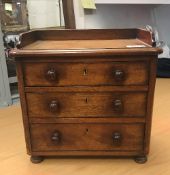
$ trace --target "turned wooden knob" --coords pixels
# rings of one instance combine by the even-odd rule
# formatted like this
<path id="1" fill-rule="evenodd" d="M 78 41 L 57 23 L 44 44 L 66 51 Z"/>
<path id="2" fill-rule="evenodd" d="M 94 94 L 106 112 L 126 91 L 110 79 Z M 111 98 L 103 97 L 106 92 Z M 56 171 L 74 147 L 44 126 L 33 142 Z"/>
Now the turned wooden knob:
<path id="1" fill-rule="evenodd" d="M 56 80 L 57 78 L 56 70 L 53 68 L 49 69 L 46 73 L 46 77 L 48 81 L 52 81 L 52 82 Z"/>
<path id="2" fill-rule="evenodd" d="M 112 136 L 113 140 L 113 144 L 118 146 L 119 144 L 120 146 L 121 142 L 122 138 L 121 133 L 117 132 L 114 132 Z"/>
<path id="3" fill-rule="evenodd" d="M 49 104 L 49 108 L 51 112 L 57 112 L 58 110 L 59 105 L 57 100 L 52 100 Z"/>
<path id="4" fill-rule="evenodd" d="M 125 75 L 124 71 L 120 70 L 115 70 L 114 73 L 114 78 L 116 82 L 120 82 L 124 80 L 125 76 Z"/>
<path id="5" fill-rule="evenodd" d="M 123 111 L 123 103 L 121 99 L 115 99 L 113 105 L 114 111 L 120 113 L 124 112 Z"/>
<path id="6" fill-rule="evenodd" d="M 53 142 L 58 143 L 60 141 L 60 137 L 61 137 L 59 132 L 57 131 L 55 131 L 52 136 L 51 139 Z"/>

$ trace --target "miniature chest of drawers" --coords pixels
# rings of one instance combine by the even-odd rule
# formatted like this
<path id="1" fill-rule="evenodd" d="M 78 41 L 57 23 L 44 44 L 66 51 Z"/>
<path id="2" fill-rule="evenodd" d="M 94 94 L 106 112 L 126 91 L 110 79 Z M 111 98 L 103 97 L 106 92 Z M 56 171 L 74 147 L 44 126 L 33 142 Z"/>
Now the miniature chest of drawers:
<path id="1" fill-rule="evenodd" d="M 146 162 L 149 149 L 153 101 L 156 72 L 156 65 L 157 57 L 161 50 L 152 46 L 152 34 L 148 31 L 140 29 L 98 29 L 94 30 L 39 30 L 23 33 L 20 38 L 21 43 L 19 44 L 17 49 L 12 50 L 11 54 L 16 60 L 23 119 L 27 152 L 31 157 L 32 163 L 38 163 L 42 161 L 45 156 L 117 156 L 122 157 L 131 156 L 139 163 Z"/>

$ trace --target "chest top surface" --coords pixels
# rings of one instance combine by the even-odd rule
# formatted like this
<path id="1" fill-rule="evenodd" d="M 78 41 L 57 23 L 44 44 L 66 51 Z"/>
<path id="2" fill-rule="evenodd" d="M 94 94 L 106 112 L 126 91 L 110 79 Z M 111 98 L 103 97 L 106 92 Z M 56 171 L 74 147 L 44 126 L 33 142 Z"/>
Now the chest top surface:
<path id="1" fill-rule="evenodd" d="M 153 47 L 153 43 L 152 34 L 148 31 L 141 29 L 88 29 L 84 30 L 36 30 L 23 33 L 20 36 L 20 42 L 17 48 L 11 51 L 11 55 L 15 57 L 20 57 L 20 59 L 26 56 L 41 56 L 45 55 L 52 56 L 78 56 L 82 55 L 84 56 L 89 55 L 93 56 L 94 55 L 138 55 L 142 54 L 147 55 L 156 55 L 161 52 L 161 49 Z"/>

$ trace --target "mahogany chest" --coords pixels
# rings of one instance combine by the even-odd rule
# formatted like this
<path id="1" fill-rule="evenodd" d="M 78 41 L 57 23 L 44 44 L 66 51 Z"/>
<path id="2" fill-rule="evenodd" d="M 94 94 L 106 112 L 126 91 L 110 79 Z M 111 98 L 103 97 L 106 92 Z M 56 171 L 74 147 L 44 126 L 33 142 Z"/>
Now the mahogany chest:
<path id="1" fill-rule="evenodd" d="M 22 110 L 27 152 L 31 157 L 32 163 L 38 163 L 42 161 L 45 156 L 107 156 L 132 157 L 139 163 L 146 162 L 149 149 L 151 129 L 153 100 L 156 74 L 156 67 L 157 57 L 161 50 L 152 46 L 152 34 L 148 31 L 140 29 L 94 29 L 92 30 L 40 30 L 30 31 L 21 35 L 19 44 L 17 49 L 12 50 L 11 54 L 16 60 Z"/>

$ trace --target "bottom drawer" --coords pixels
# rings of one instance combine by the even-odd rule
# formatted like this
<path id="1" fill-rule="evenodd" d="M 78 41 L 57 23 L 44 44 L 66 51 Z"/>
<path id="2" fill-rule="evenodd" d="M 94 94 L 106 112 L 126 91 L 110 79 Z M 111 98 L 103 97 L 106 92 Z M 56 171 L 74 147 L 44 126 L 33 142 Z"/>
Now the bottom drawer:
<path id="1" fill-rule="evenodd" d="M 83 124 L 75 123 L 70 124 L 32 124 L 31 127 L 32 151 L 72 151 L 70 150 L 79 151 L 90 151 L 96 150 L 100 151 L 104 150 L 111 151 L 137 151 L 143 149 L 144 129 L 144 124 L 110 124 L 112 123 L 104 124 L 93 124 L 87 123 Z"/>

